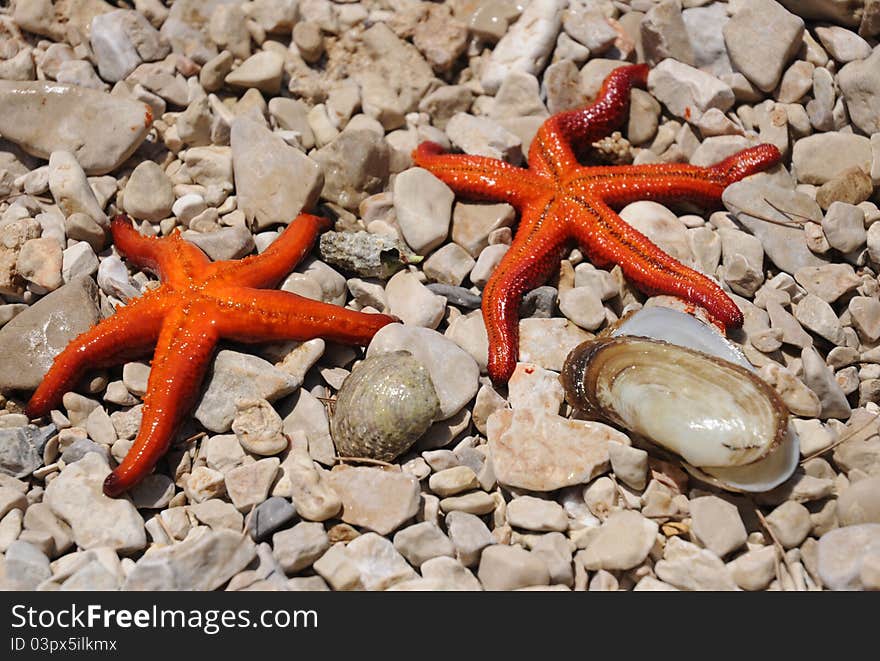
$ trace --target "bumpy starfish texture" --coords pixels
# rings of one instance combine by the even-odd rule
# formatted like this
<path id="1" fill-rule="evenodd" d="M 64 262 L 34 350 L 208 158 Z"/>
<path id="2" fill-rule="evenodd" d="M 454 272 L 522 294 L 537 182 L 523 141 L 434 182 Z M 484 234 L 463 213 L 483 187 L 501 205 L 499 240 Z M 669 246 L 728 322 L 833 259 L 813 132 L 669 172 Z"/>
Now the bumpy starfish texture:
<path id="1" fill-rule="evenodd" d="M 628 113 L 630 89 L 647 85 L 648 66 L 636 65 L 617 68 L 607 77 L 595 103 L 583 109 L 557 113 L 542 124 L 530 146 L 527 170 L 487 157 L 445 154 L 438 144 L 425 141 L 412 153 L 415 164 L 428 170 L 462 196 L 479 201 L 508 201 L 519 211 L 520 221 L 514 240 L 484 289 L 482 308 L 489 341 L 488 373 L 495 383 L 505 383 L 515 370 L 518 353 L 518 308 L 524 293 L 547 280 L 574 239 L 597 267 L 618 264 L 629 281 L 648 294 L 672 294 L 704 307 L 727 327 L 742 325 L 742 312 L 714 281 L 676 261 L 618 216 L 613 209 L 641 199 L 663 202 L 688 201 L 707 207 L 718 205 L 725 186 L 778 163 L 782 157 L 775 146 L 763 144 L 744 150 L 712 166 L 700 167 L 678 163 L 585 168 L 577 158 L 595 142 L 621 125 Z"/>
<path id="2" fill-rule="evenodd" d="M 72 390 L 87 370 L 112 365 L 146 355 L 155 347 L 139 433 L 123 462 L 105 479 L 104 492 L 110 496 L 120 495 L 147 475 L 167 450 L 183 420 L 196 402 L 201 384 L 219 339 L 248 343 L 323 338 L 347 344 L 366 344 L 381 327 L 396 320 L 386 315 L 357 312 L 273 288 L 311 249 L 318 233 L 329 226 L 328 220 L 303 213 L 261 254 L 234 261 L 211 262 L 199 248 L 183 239 L 178 232 L 160 240 L 139 234 L 125 215 L 114 218 L 111 229 L 116 248 L 134 265 L 158 272 L 163 282 L 72 341 L 57 357 L 28 404 L 27 413 L 38 418 L 57 406 L 65 392 Z"/>

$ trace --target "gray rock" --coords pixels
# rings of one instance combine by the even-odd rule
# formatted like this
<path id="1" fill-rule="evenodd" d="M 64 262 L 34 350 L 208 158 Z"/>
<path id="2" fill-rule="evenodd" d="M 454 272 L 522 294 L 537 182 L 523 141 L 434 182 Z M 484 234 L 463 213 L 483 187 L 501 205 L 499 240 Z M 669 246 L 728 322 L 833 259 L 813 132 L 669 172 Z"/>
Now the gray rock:
<path id="1" fill-rule="evenodd" d="M 126 212 L 134 218 L 146 220 L 155 223 L 169 216 L 175 200 L 172 183 L 163 170 L 158 164 L 152 161 L 144 161 L 137 166 L 132 173 L 124 189 L 124 205 Z"/>
<path id="2" fill-rule="evenodd" d="M 746 0 L 737 4 L 738 10 L 724 27 L 724 37 L 730 59 L 736 69 L 745 75 L 756 87 L 765 92 L 770 92 L 778 83 L 785 68 L 801 46 L 804 29 L 804 21 L 786 10 L 773 0 Z"/>
<path id="3" fill-rule="evenodd" d="M 186 540 L 160 549 L 141 558 L 132 569 L 125 581 L 123 589 L 140 591 L 173 590 L 215 590 L 248 565 L 256 555 L 256 546 L 250 538 L 229 530 L 210 531 L 203 529 L 202 533 L 189 536 Z"/>
<path id="4" fill-rule="evenodd" d="M 390 151 L 384 139 L 378 139 L 372 131 L 363 129 L 350 129 L 344 131 L 329 143 L 314 152 L 313 158 L 324 171 L 324 183 L 321 197 L 350 210 L 355 210 L 361 202 L 371 194 L 381 192 L 388 180 L 390 163 Z"/>
<path id="5" fill-rule="evenodd" d="M 808 218 L 817 223 L 821 222 L 822 216 L 821 211 L 815 201 L 805 194 L 777 186 L 770 175 L 759 174 L 728 186 L 722 194 L 722 200 L 728 210 L 735 214 L 740 223 L 760 240 L 767 256 L 781 270 L 791 274 L 803 267 L 824 265 L 825 260 L 811 252 L 807 246 L 804 230 L 791 220 Z"/>
<path id="6" fill-rule="evenodd" d="M 110 82 L 116 82 L 123 79 L 144 61 L 153 61 L 164 58 L 170 51 L 170 45 L 149 22 L 146 17 L 137 11 L 117 10 L 95 16 L 92 20 L 89 33 L 91 46 L 96 58 L 99 72 L 102 78 Z"/>
<path id="7" fill-rule="evenodd" d="M 49 565 L 49 560 L 39 548 L 25 541 L 18 540 L 12 542 L 5 553 L 5 575 L 2 580 L 3 590 L 34 591 L 38 585 L 52 575 Z"/>
<path id="8" fill-rule="evenodd" d="M 241 224 L 231 227 L 226 227 L 210 232 L 198 232 L 190 230 L 183 232 L 182 237 L 199 247 L 214 261 L 218 261 L 239 259 L 251 253 L 255 248 L 253 236 L 249 230 Z"/>
<path id="9" fill-rule="evenodd" d="M 296 509 L 289 499 L 275 496 L 268 499 L 256 507 L 249 517 L 247 524 L 247 531 L 256 542 L 262 542 L 278 530 L 293 522 L 297 517 Z"/>
<path id="10" fill-rule="evenodd" d="M 0 104 L 4 109 L 0 122 L 0 133 L 8 140 L 16 144 L 29 154 L 45 159 L 54 151 L 71 151 L 88 175 L 104 174 L 116 168 L 131 155 L 144 139 L 152 124 L 152 111 L 146 104 L 87 88 L 48 81 L 30 82 L 16 82 L 0 81 Z"/>
<path id="11" fill-rule="evenodd" d="M 111 469 L 99 454 L 87 453 L 81 460 L 64 468 L 58 476 L 46 488 L 45 501 L 56 515 L 70 525 L 75 541 L 80 548 L 110 547 L 125 555 L 143 549 L 147 543 L 143 520 L 129 500 L 108 498 L 102 491 L 103 482 Z"/>
<path id="12" fill-rule="evenodd" d="M 817 553 L 817 567 L 819 575 L 825 586 L 833 590 L 857 590 L 862 588 L 862 567 L 868 557 L 880 555 L 880 524 L 870 523 L 843 527 L 826 533 L 819 541 Z"/>
<path id="13" fill-rule="evenodd" d="M 291 574 L 298 572 L 312 565 L 330 546 L 330 542 L 322 524 L 317 522 L 300 522 L 291 529 L 276 533 L 272 538 L 273 554 L 285 572 Z"/>
<path id="14" fill-rule="evenodd" d="M 225 432 L 229 430 L 237 412 L 237 401 L 257 399 L 265 399 L 271 402 L 292 392 L 300 385 L 295 378 L 288 373 L 257 357 L 228 350 L 218 352 L 201 401 L 193 414 L 209 430 L 219 433 Z"/>
<path id="15" fill-rule="evenodd" d="M 865 59 L 851 62 L 842 68 L 837 76 L 837 80 L 845 100 L 848 112 L 853 123 L 862 131 L 869 136 L 880 131 L 880 82 L 876 73 L 880 67 L 880 49 L 875 48 L 873 54 Z"/>
<path id="16" fill-rule="evenodd" d="M 654 65 L 669 57 L 692 66 L 697 64 L 694 50 L 683 19 L 681 5 L 677 0 L 662 0 L 647 12 L 641 24 L 641 38 L 646 59 L 649 64 Z"/>
<path id="17" fill-rule="evenodd" d="M 16 478 L 24 478 L 42 465 L 42 454 L 43 448 L 50 437 L 57 431 L 54 425 L 50 425 L 40 428 L 33 425 L 29 425 L 25 427 L 0 429 L 0 473 L 6 474 Z"/>
<path id="18" fill-rule="evenodd" d="M 32 390 L 36 388 L 50 367 L 55 356 L 68 345 L 70 341 L 99 321 L 101 317 L 99 308 L 97 286 L 89 276 L 71 281 L 43 298 L 15 317 L 0 330 L 0 392 L 9 392 L 13 390 Z"/>
<path id="19" fill-rule="evenodd" d="M 82 459 L 87 453 L 96 453 L 103 458 L 105 462 L 110 463 L 110 454 L 107 446 L 98 444 L 86 438 L 80 438 L 75 441 L 62 452 L 61 459 L 67 464 L 71 464 Z"/>
<path id="20" fill-rule="evenodd" d="M 361 526 L 385 535 L 395 530 L 417 513 L 419 504 L 419 487 L 418 480 L 407 473 L 387 471 L 375 468 L 342 466 L 337 466 L 330 473 L 330 486 L 342 500 L 343 508 L 341 516 L 342 520 L 353 525 Z"/>
<path id="21" fill-rule="evenodd" d="M 263 229 L 275 223 L 288 224 L 303 210 L 312 208 L 317 201 L 324 181 L 320 166 L 314 161 L 297 149 L 286 144 L 282 138 L 248 117 L 239 117 L 232 124 L 230 138 L 238 206 L 245 214 L 248 220 L 255 220 L 257 229 Z"/>
<path id="22" fill-rule="evenodd" d="M 428 289 L 437 295 L 445 297 L 448 304 L 465 309 L 476 309 L 480 308 L 482 300 L 480 295 L 471 292 L 463 287 L 450 285 L 442 283 L 431 283 L 426 285 Z"/>

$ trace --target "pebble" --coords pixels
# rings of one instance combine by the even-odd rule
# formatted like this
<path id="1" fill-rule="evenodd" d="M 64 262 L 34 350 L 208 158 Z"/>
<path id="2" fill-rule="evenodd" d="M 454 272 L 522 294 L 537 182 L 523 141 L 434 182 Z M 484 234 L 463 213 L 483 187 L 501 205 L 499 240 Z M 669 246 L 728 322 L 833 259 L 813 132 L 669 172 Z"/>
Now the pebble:
<path id="1" fill-rule="evenodd" d="M 208 526 L 213 530 L 221 530 L 228 529 L 238 533 L 242 531 L 243 516 L 232 504 L 216 498 L 211 498 L 188 506 L 189 513 L 202 523 Z"/>
<path id="2" fill-rule="evenodd" d="M 393 543 L 395 548 L 412 566 L 419 568 L 426 562 L 434 558 L 443 557 L 454 557 L 456 549 L 452 542 L 440 529 L 437 525 L 431 522 L 426 521 L 409 526 L 399 531 L 394 536 Z"/>
<path id="3" fill-rule="evenodd" d="M 870 523 L 843 527 L 830 531 L 819 539 L 817 554 L 817 569 L 824 585 L 833 590 L 855 590 L 862 589 L 863 567 L 869 563 L 869 559 L 880 555 L 880 524 Z"/>
<path id="4" fill-rule="evenodd" d="M 804 32 L 804 20 L 789 12 L 774 0 L 750 0 L 738 3 L 736 11 L 723 28 L 724 38 L 731 64 L 761 91 L 769 92 L 777 86 L 785 68 L 801 46 Z"/>
<path id="5" fill-rule="evenodd" d="M 64 282 L 62 274 L 63 262 L 63 253 L 59 244 L 55 239 L 49 238 L 29 239 L 20 249 L 16 266 L 18 273 L 30 283 L 34 289 L 40 293 L 50 292 L 59 288 Z"/>
<path id="6" fill-rule="evenodd" d="M 552 414 L 558 414 L 564 397 L 563 389 L 557 373 L 532 364 L 520 362 L 516 366 L 513 374 L 508 382 L 508 403 L 513 410 L 528 409 L 535 411 L 542 411 Z"/>
<path id="7" fill-rule="evenodd" d="M 880 477 L 875 476 L 862 479 L 849 486 L 837 499 L 837 517 L 841 526 L 847 526 L 871 523 L 880 524 Z"/>
<path id="8" fill-rule="evenodd" d="M 729 569 L 715 554 L 677 537 L 673 537 L 668 540 L 664 554 L 664 558 L 656 563 L 655 570 L 658 578 L 682 590 L 697 591 L 730 591 L 738 589 Z"/>
<path id="9" fill-rule="evenodd" d="M 370 130 L 354 129 L 349 127 L 330 142 L 313 153 L 314 160 L 324 172 L 324 185 L 320 196 L 349 210 L 354 210 L 369 196 L 382 191 L 388 179 L 390 163 L 390 151 L 386 141 L 377 139 L 376 134 Z"/>
<path id="10" fill-rule="evenodd" d="M 822 185 L 856 166 L 866 172 L 870 171 L 872 163 L 871 144 L 868 138 L 856 134 L 839 132 L 816 133 L 800 139 L 794 143 L 792 151 L 792 167 L 799 183 Z"/>
<path id="11" fill-rule="evenodd" d="M 816 192 L 816 199 L 821 208 L 828 210 L 835 202 L 839 202 L 857 205 L 868 199 L 873 191 L 873 185 L 870 175 L 859 167 L 854 167 L 845 171 L 821 185 Z"/>
<path id="12" fill-rule="evenodd" d="M 521 496 L 511 500 L 507 505 L 508 522 L 515 527 L 530 531 L 545 532 L 555 531 L 564 532 L 568 527 L 568 518 L 563 508 L 557 502 L 528 496 Z"/>
<path id="13" fill-rule="evenodd" d="M 129 554 L 145 548 L 146 540 L 143 520 L 131 502 L 125 499 L 113 499 L 104 495 L 102 489 L 104 478 L 111 472 L 105 460 L 95 453 L 88 453 L 76 463 L 68 465 L 47 487 L 45 495 L 46 501 L 56 515 L 70 525 L 74 539 L 81 548 L 108 546 L 124 554 Z"/>
<path id="14" fill-rule="evenodd" d="M 526 587 L 535 586 L 549 585 L 550 577 L 548 567 L 541 557 L 518 546 L 493 545 L 484 550 L 481 557 L 478 572 L 478 578 L 486 590 L 513 590 Z"/>
<path id="15" fill-rule="evenodd" d="M 376 333 L 367 349 L 367 356 L 401 350 L 408 351 L 428 369 L 440 402 L 442 419 L 446 419 L 458 413 L 475 395 L 479 386 L 479 368 L 472 357 L 453 342 L 435 331 L 427 328 L 413 327 L 400 324 L 389 324 Z"/>
<path id="16" fill-rule="evenodd" d="M 92 247 L 87 242 L 79 242 L 66 249 L 62 253 L 62 278 L 65 283 L 69 282 L 78 278 L 91 276 L 96 273 L 99 265 L 98 259 Z"/>
<path id="17" fill-rule="evenodd" d="M 808 346 L 803 348 L 801 355 L 804 370 L 803 381 L 819 398 L 821 405 L 820 418 L 839 418 L 846 419 L 851 415 L 851 408 L 839 385 L 834 378 L 833 372 L 826 366 L 825 362 L 817 352 L 812 347 Z"/>
<path id="18" fill-rule="evenodd" d="M 92 19 L 89 34 L 90 43 L 96 59 L 99 73 L 104 80 L 114 82 L 122 80 L 132 72 L 141 62 L 159 60 L 168 55 L 170 48 L 168 43 L 140 12 L 135 11 L 117 10 L 97 15 Z"/>
<path id="19" fill-rule="evenodd" d="M 827 303 L 833 303 L 842 296 L 854 290 L 861 284 L 861 280 L 856 275 L 852 266 L 848 264 L 828 264 L 822 266 L 801 268 L 794 273 L 795 280 L 809 293 L 817 296 Z"/>
<path id="20" fill-rule="evenodd" d="M 468 466 L 454 466 L 439 471 L 430 476 L 429 483 L 429 487 L 433 493 L 441 497 L 452 496 L 471 489 L 477 488 L 479 485 L 475 472 Z"/>
<path id="21" fill-rule="evenodd" d="M 304 519 L 314 521 L 324 521 L 336 515 L 342 507 L 342 501 L 332 488 L 328 475 L 323 471 L 316 468 L 308 452 L 306 439 L 302 432 L 293 432 L 292 437 L 296 442 L 281 465 L 284 474 L 273 489 L 272 495 L 292 497 L 298 513 Z"/>
<path id="22" fill-rule="evenodd" d="M 483 117 L 479 117 L 466 113 L 458 112 L 447 123 L 445 131 L 451 142 L 467 154 L 494 158 L 517 164 L 522 160 L 522 141 L 513 133 L 494 120 Z"/>
<path id="23" fill-rule="evenodd" d="M 100 205 L 87 179 L 86 174 L 74 155 L 66 151 L 53 151 L 49 158 L 48 182 L 50 190 L 54 199 L 66 217 L 74 213 L 83 213 L 103 227 L 107 227 L 109 222 Z"/>
<path id="24" fill-rule="evenodd" d="M 833 248 L 845 253 L 851 252 L 866 244 L 867 236 L 864 223 L 864 213 L 859 207 L 835 200 L 829 207 L 822 222 L 822 228 L 829 245 Z"/>
<path id="25" fill-rule="evenodd" d="M 875 298 L 863 296 L 856 296 L 851 299 L 847 308 L 852 318 L 853 326 L 858 332 L 860 337 L 867 342 L 873 343 L 880 338 L 880 302 Z"/>
<path id="26" fill-rule="evenodd" d="M 268 94 L 277 94 L 280 89 L 284 63 L 284 58 L 274 51 L 267 50 L 258 52 L 244 60 L 241 64 L 226 75 L 225 81 L 229 86 L 247 89 L 254 88 Z"/>
<path id="27" fill-rule="evenodd" d="M 130 495 L 135 506 L 140 509 L 162 509 L 166 508 L 175 494 L 175 486 L 173 482 L 168 476 L 158 473 L 154 473 L 147 476 L 131 490 Z"/>
<path id="28" fill-rule="evenodd" d="M 829 55 L 839 62 L 847 63 L 856 60 L 864 60 L 870 56 L 872 50 L 870 45 L 856 33 L 839 26 L 829 26 L 825 27 L 817 27 L 814 32 Z"/>
<path id="29" fill-rule="evenodd" d="M 472 270 L 469 275 L 471 282 L 477 287 L 484 288 L 509 249 L 508 245 L 501 243 L 486 246 L 480 253 Z"/>
<path id="30" fill-rule="evenodd" d="M 606 313 L 601 298 L 591 289 L 584 287 L 576 287 L 560 293 L 559 298 L 559 307 L 561 312 L 571 321 L 586 330 L 597 330 L 606 320 Z"/>
<path id="31" fill-rule="evenodd" d="M 768 175 L 758 174 L 728 186 L 722 194 L 722 200 L 726 208 L 753 234 L 760 240 L 767 256 L 780 270 L 791 274 L 804 267 L 811 266 L 821 266 L 826 261 L 809 251 L 802 228 L 767 222 L 765 218 L 790 224 L 790 219 L 772 207 L 821 223 L 821 211 L 815 201 L 805 194 L 777 186 Z"/>
<path id="32" fill-rule="evenodd" d="M 454 242 L 462 247 L 473 257 L 479 257 L 484 248 L 489 245 L 488 240 L 490 234 L 499 228 L 512 226 L 515 218 L 515 212 L 512 206 L 508 204 L 469 204 L 457 202 L 453 210 L 451 237 Z"/>
<path id="33" fill-rule="evenodd" d="M 393 186 L 394 208 L 400 229 L 407 244 L 418 254 L 425 254 L 432 251 L 444 242 L 448 234 L 454 194 L 450 188 L 428 171 L 421 168 L 411 168 L 400 173 L 395 177 Z"/>
<path id="34" fill-rule="evenodd" d="M 716 496 L 705 496 L 690 500 L 690 511 L 692 519 L 691 527 L 698 542 L 721 558 L 740 548 L 746 543 L 747 533 L 737 508 L 730 503 Z"/>
<path id="35" fill-rule="evenodd" d="M 19 314 L 0 329 L 0 391 L 5 392 L 12 390 L 32 390 L 36 388 L 49 368 L 55 356 L 73 339 L 96 323 L 101 317 L 98 307 L 97 287 L 91 278 L 80 278 L 67 283 L 41 299 Z"/>
<path id="36" fill-rule="evenodd" d="M 840 344 L 842 340 L 842 328 L 839 320 L 832 307 L 816 295 L 808 294 L 795 306 L 794 317 L 807 329 L 835 344 Z"/>
<path id="37" fill-rule="evenodd" d="M 342 500 L 343 509 L 341 517 L 344 522 L 364 527 L 384 535 L 397 529 L 417 513 L 419 505 L 419 491 L 418 480 L 406 473 L 386 471 L 380 469 L 364 467 L 337 466 L 330 473 L 330 485 Z"/>
<path id="38" fill-rule="evenodd" d="M 49 560 L 39 548 L 25 541 L 18 540 L 12 542 L 5 553 L 4 574 L 2 578 L 3 590 L 34 591 L 38 585 L 49 578 L 52 573 L 50 567 Z"/>
<path id="39" fill-rule="evenodd" d="M 793 501 L 787 501 L 773 510 L 766 518 L 768 525 L 784 548 L 788 549 L 800 546 L 809 533 L 812 527 L 809 510 L 801 504 Z"/>
<path id="40" fill-rule="evenodd" d="M 727 565 L 733 579 L 741 589 L 751 591 L 763 590 L 776 576 L 777 550 L 772 546 L 766 546 L 746 552 L 736 558 Z"/>
<path id="41" fill-rule="evenodd" d="M 875 73 L 880 63 L 880 53 L 875 47 L 873 54 L 863 59 L 857 57 L 843 67 L 837 75 L 837 81 L 845 101 L 850 118 L 855 126 L 869 136 L 880 131 L 880 84 L 877 80 Z M 831 30 L 840 29 L 832 27 Z M 851 35 L 860 40 L 856 35 Z"/>
<path id="42" fill-rule="evenodd" d="M 214 360 L 213 370 L 206 381 L 206 386 L 200 402 L 196 408 L 194 415 L 206 428 L 217 433 L 225 432 L 230 429 L 238 411 L 237 402 L 259 399 L 273 401 L 292 392 L 299 385 L 290 374 L 255 356 L 222 349 Z"/>
<path id="43" fill-rule="evenodd" d="M 528 409 L 511 410 L 501 409 L 489 416 L 487 428 L 490 455 L 497 480 L 504 485 L 536 491 L 551 491 L 564 487 L 588 482 L 609 467 L 608 445 L 613 442 L 629 444 L 628 437 L 601 423 L 567 419 L 557 415 Z"/>
<path id="44" fill-rule="evenodd" d="M 436 328 L 442 319 L 446 309 L 445 299 L 433 293 L 425 287 L 414 273 L 407 271 L 401 271 L 394 275 L 387 283 L 385 289 L 390 313 L 398 318 L 408 326 L 432 329 Z"/>
<path id="45" fill-rule="evenodd" d="M 228 494 L 236 508 L 241 512 L 245 512 L 265 501 L 279 473 L 280 460 L 276 457 L 271 457 L 230 469 L 225 475 L 225 486 Z"/>
<path id="46" fill-rule="evenodd" d="M 287 574 L 293 574 L 309 567 L 330 548 L 330 542 L 322 524 L 315 522 L 302 522 L 289 529 L 274 534 L 272 538 L 273 554 L 281 567 Z"/>
<path id="47" fill-rule="evenodd" d="M 250 538 L 230 530 L 204 530 L 202 534 L 189 535 L 184 541 L 158 549 L 141 557 L 128 574 L 123 585 L 123 590 L 214 590 L 220 587 L 249 564 L 256 555 L 256 547 Z"/>
<path id="48" fill-rule="evenodd" d="M 582 562 L 587 569 L 594 570 L 598 569 L 615 570 L 630 569 L 638 566 L 644 561 L 653 547 L 659 527 L 657 523 L 644 517 L 637 512 L 629 510 L 620 510 L 611 513 L 590 541 L 583 556 Z"/>
<path id="49" fill-rule="evenodd" d="M 493 95 L 511 72 L 523 72 L 535 75 L 542 70 L 555 45 L 562 22 L 562 16 L 567 4 L 561 0 L 537 0 L 527 6 L 520 17 L 501 38 L 491 54 L 482 74 L 481 83 L 484 90 Z"/>
<path id="50" fill-rule="evenodd" d="M 565 358 L 574 347 L 593 336 L 563 318 L 537 318 L 521 319 L 519 326 L 520 339 L 519 356 L 519 361 L 534 363 L 546 369 L 561 372 Z"/>
<path id="51" fill-rule="evenodd" d="M 713 76 L 674 59 L 666 59 L 651 70 L 648 77 L 648 88 L 652 95 L 665 106 L 675 116 L 691 121 L 698 121 L 703 113 L 713 107 L 725 112 L 734 104 L 734 94 L 730 87 Z"/>
<path id="52" fill-rule="evenodd" d="M 450 243 L 435 251 L 425 262 L 423 266 L 423 271 L 428 278 L 437 282 L 453 287 L 459 286 L 469 274 L 475 265 L 475 260 L 462 248 L 454 243 Z M 440 292 L 433 290 L 435 294 Z"/>
<path id="53" fill-rule="evenodd" d="M 479 491 L 475 491 L 466 494 L 444 498 L 440 502 L 440 508 L 443 512 L 448 513 L 455 511 L 481 515 L 488 514 L 494 510 L 496 506 L 496 501 L 490 494 Z"/>
<path id="54" fill-rule="evenodd" d="M 55 151 L 70 151 L 87 174 L 94 175 L 104 174 L 116 168 L 133 153 L 145 138 L 152 123 L 152 115 L 149 107 L 144 104 L 83 87 L 52 82 L 14 82 L 0 81 L 0 101 L 5 109 L 0 122 L 0 133 L 8 140 L 16 144 L 29 154 L 46 159 Z"/>
<path id="55" fill-rule="evenodd" d="M 238 401 L 238 410 L 232 423 L 231 428 L 243 448 L 248 452 L 262 456 L 270 456 L 278 454 L 288 448 L 288 442 L 282 432 L 282 419 L 268 401 L 264 399 Z"/>
<path id="56" fill-rule="evenodd" d="M 321 167 L 314 161 L 297 149 L 286 144 L 283 139 L 258 123 L 246 117 L 239 117 L 232 124 L 230 139 L 238 208 L 244 212 L 248 221 L 254 220 L 256 229 L 264 229 L 276 223 L 289 224 L 301 210 L 313 208 L 324 184 Z"/>
<path id="57" fill-rule="evenodd" d="M 643 450 L 619 443 L 609 443 L 608 448 L 610 463 L 616 478 L 631 488 L 637 490 L 643 490 L 647 483 L 648 454 Z"/>
<path id="58" fill-rule="evenodd" d="M 360 536 L 348 544 L 345 550 L 345 555 L 358 572 L 360 581 L 367 591 L 379 591 L 387 589 L 396 583 L 417 578 L 417 574 L 396 549 L 390 541 L 375 533 L 370 532 Z"/>
<path id="59" fill-rule="evenodd" d="M 446 516 L 445 524 L 451 541 L 455 548 L 456 555 L 460 562 L 469 568 L 478 564 L 483 549 L 497 542 L 490 531 L 479 517 L 473 514 L 461 511 L 451 511 Z"/>

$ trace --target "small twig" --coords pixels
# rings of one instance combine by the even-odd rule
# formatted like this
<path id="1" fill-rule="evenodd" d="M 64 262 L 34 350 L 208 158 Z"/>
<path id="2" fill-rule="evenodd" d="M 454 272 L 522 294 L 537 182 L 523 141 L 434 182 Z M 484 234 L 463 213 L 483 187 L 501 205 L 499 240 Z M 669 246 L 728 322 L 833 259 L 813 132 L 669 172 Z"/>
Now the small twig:
<path id="1" fill-rule="evenodd" d="M 797 222 L 792 219 L 792 217 L 798 218 L 802 220 L 802 224 L 809 222 L 815 222 L 812 218 L 793 212 L 785 210 L 775 204 L 767 198 L 762 198 L 768 205 L 779 213 L 787 217 L 793 222 Z"/>
<path id="2" fill-rule="evenodd" d="M 340 462 L 362 463 L 387 467 L 395 467 L 391 463 L 380 460 L 362 457 L 337 456 L 336 460 Z"/>

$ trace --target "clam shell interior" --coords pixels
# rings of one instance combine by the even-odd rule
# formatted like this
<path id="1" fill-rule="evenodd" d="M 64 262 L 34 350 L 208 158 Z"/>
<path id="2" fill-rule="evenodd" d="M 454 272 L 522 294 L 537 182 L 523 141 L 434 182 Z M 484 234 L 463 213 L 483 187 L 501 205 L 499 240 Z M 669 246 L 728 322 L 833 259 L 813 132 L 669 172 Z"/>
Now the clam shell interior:
<path id="1" fill-rule="evenodd" d="M 752 371 L 755 369 L 737 347 L 711 327 L 688 314 L 663 307 L 646 307 L 623 319 L 611 333 L 614 337 L 623 335 L 638 336 L 661 340 L 703 352 L 731 362 Z M 789 423 L 780 445 L 763 459 L 743 466 L 698 468 L 685 462 L 684 467 L 698 478 L 708 481 L 728 490 L 750 492 L 761 492 L 770 490 L 786 481 L 796 470 L 800 456 L 799 441 L 793 425 Z"/>

